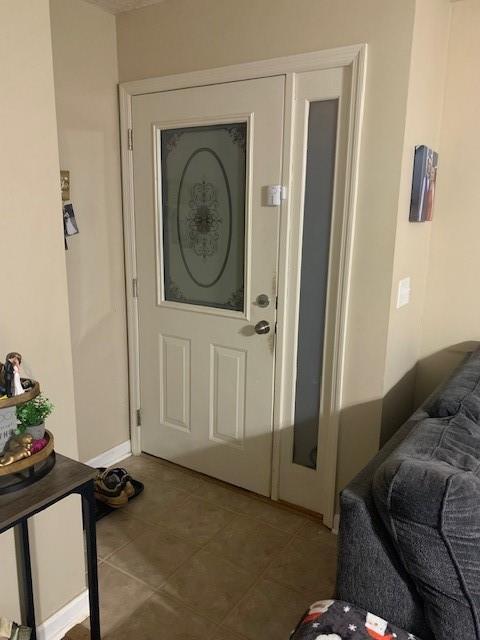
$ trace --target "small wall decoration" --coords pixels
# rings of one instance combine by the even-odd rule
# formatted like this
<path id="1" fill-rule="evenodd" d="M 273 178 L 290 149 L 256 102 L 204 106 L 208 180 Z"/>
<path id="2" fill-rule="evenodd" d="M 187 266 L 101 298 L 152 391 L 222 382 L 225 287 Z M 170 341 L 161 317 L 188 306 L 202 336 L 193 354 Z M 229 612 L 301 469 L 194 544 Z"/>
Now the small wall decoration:
<path id="1" fill-rule="evenodd" d="M 68 202 L 63 205 L 64 231 L 66 237 L 78 234 L 79 232 L 72 203 Z"/>
<path id="2" fill-rule="evenodd" d="M 424 222 L 432 220 L 433 209 L 438 160 L 438 153 L 423 144 L 415 148 L 415 153 L 413 177 L 410 212 L 409 218 L 410 222 Z"/>
<path id="3" fill-rule="evenodd" d="M 70 172 L 67 170 L 60 170 L 60 181 L 61 185 L 62 201 L 66 201 L 70 200 Z"/>

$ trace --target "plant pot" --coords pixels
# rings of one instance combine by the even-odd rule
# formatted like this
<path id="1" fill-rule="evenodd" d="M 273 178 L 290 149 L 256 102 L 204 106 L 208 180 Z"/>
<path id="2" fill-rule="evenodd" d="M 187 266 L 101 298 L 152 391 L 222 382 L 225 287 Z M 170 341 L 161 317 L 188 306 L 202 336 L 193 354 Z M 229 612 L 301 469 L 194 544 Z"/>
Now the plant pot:
<path id="1" fill-rule="evenodd" d="M 45 432 L 45 423 L 41 423 L 40 425 L 31 426 L 26 428 L 26 433 L 30 435 L 31 435 L 34 440 L 38 440 L 44 438 Z"/>

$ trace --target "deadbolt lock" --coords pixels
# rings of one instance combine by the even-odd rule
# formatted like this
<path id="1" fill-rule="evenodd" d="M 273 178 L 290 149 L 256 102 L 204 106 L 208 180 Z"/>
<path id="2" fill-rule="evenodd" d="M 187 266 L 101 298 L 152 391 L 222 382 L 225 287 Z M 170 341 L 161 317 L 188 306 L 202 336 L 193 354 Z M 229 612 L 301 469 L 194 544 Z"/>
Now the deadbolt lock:
<path id="1" fill-rule="evenodd" d="M 268 307 L 270 303 L 270 300 L 267 294 L 259 294 L 256 299 L 256 303 L 258 307 L 264 308 Z"/>

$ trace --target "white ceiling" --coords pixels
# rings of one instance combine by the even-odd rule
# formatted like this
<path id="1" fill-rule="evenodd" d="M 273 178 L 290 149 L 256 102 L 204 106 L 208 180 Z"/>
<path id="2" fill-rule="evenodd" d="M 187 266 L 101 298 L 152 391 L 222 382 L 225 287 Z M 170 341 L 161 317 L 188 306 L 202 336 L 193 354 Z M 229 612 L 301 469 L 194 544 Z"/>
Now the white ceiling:
<path id="1" fill-rule="evenodd" d="M 86 1 L 97 6 L 111 13 L 115 14 L 143 7 L 165 1 L 163 0 L 88 0 Z"/>

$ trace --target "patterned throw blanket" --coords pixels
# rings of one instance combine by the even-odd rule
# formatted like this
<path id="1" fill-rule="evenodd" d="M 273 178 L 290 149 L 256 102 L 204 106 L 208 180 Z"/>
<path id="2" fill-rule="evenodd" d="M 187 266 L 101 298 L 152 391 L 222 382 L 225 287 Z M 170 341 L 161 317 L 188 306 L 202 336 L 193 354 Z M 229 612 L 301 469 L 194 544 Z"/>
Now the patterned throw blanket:
<path id="1" fill-rule="evenodd" d="M 315 602 L 306 613 L 291 636 L 290 640 L 419 640 L 421 639 L 392 625 L 378 616 L 357 608 L 345 602 L 330 600 Z"/>

